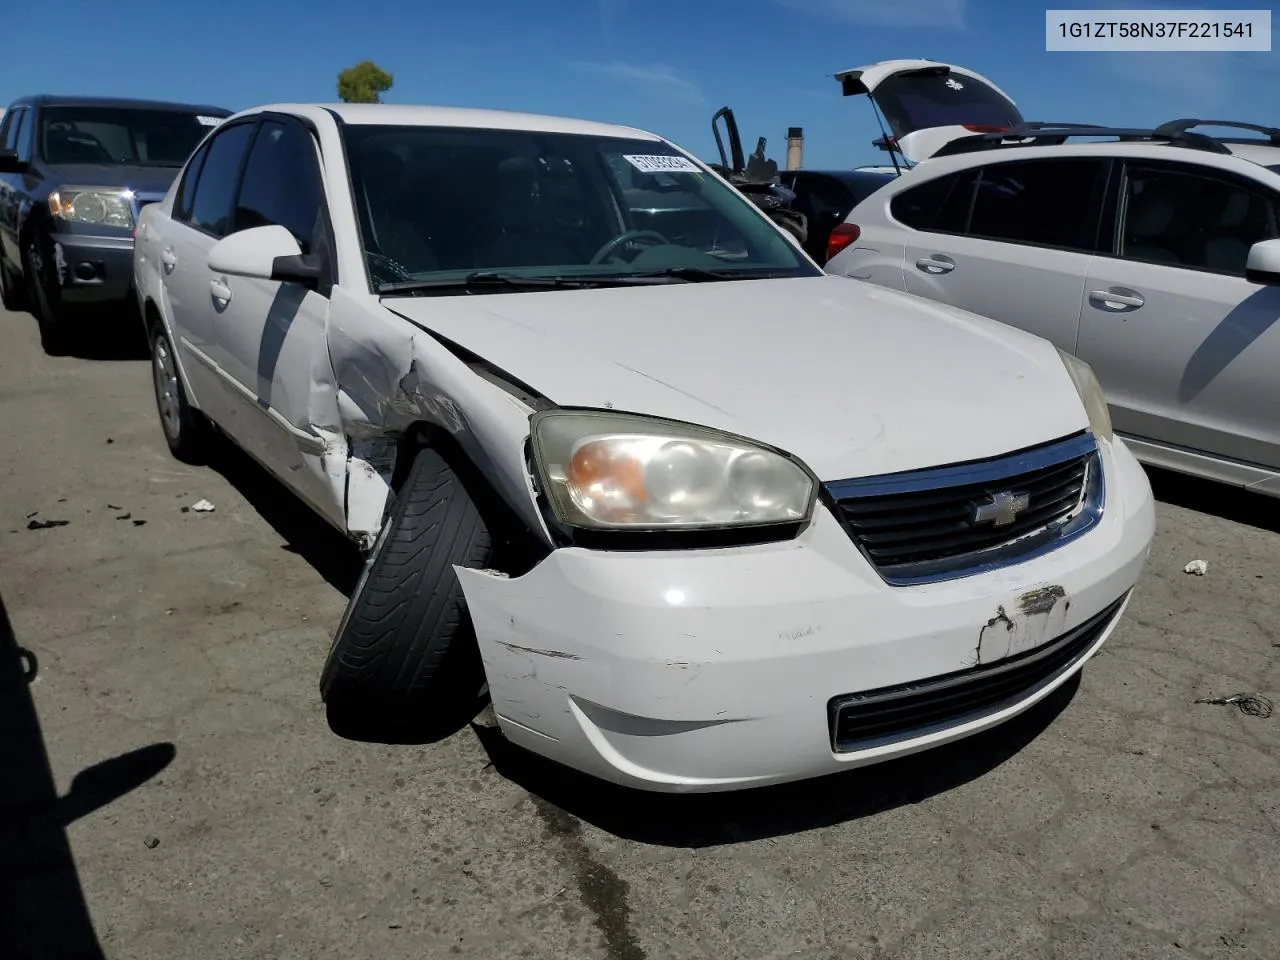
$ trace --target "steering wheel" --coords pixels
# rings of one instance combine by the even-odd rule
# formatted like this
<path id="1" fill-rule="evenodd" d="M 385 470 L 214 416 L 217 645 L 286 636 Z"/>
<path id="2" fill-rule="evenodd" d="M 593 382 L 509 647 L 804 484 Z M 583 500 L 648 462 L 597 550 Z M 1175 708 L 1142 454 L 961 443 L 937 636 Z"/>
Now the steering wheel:
<path id="1" fill-rule="evenodd" d="M 672 242 L 663 235 L 654 230 L 639 229 L 635 230 L 629 230 L 613 238 L 600 247 L 588 262 L 593 265 L 602 263 L 620 248 L 626 244 L 638 241 L 649 241 L 654 245 L 668 245 Z"/>

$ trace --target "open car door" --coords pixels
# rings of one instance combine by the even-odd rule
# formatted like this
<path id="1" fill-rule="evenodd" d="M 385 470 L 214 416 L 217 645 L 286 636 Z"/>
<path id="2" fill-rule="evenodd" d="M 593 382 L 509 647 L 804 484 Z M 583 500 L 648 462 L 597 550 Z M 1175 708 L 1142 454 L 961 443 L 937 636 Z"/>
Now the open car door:
<path id="1" fill-rule="evenodd" d="M 992 133 L 1022 124 L 1024 120 L 1013 100 L 988 79 L 966 68 L 931 60 L 890 60 L 836 73 L 845 96 L 866 95 L 881 112 L 889 128 L 889 143 L 879 139 L 876 144 L 887 150 L 899 152 L 911 165 L 927 159 L 949 141 L 979 133 Z"/>

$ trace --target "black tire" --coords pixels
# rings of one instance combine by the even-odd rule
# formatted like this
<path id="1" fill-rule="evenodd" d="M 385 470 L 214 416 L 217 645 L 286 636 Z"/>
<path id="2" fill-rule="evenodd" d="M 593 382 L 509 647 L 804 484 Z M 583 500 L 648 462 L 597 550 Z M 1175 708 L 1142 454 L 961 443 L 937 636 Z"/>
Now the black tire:
<path id="1" fill-rule="evenodd" d="M 71 339 L 65 310 L 57 292 L 51 289 L 36 238 L 29 238 L 22 249 L 23 264 L 28 304 L 38 323 L 43 348 L 49 356 L 61 356 L 68 353 Z"/>
<path id="2" fill-rule="evenodd" d="M 2 254 L 0 254 L 0 306 L 9 311 L 19 311 L 25 306 L 21 287 L 6 264 Z"/>
<path id="3" fill-rule="evenodd" d="M 153 386 L 162 430 L 171 453 L 177 460 L 197 466 L 206 462 L 211 432 L 208 422 L 202 413 L 191 406 L 187 400 L 172 346 L 162 325 L 153 323 L 150 330 L 150 350 Z"/>
<path id="4" fill-rule="evenodd" d="M 428 447 L 417 455 L 338 628 L 319 684 L 333 724 L 361 737 L 384 737 L 469 719 L 459 714 L 479 706 L 485 676 L 463 592 L 453 567 L 484 568 L 494 554 L 493 538 L 476 500 L 444 455 Z"/>

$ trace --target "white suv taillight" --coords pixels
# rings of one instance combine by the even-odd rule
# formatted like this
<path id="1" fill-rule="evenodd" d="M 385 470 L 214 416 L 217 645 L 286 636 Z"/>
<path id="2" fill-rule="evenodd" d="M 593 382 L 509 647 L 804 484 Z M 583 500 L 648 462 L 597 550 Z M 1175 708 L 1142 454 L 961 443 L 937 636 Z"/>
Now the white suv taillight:
<path id="1" fill-rule="evenodd" d="M 826 253 L 826 261 L 830 261 L 834 256 L 856 241 L 860 235 L 860 228 L 856 225 L 848 223 L 841 223 L 833 229 L 828 239 Z"/>

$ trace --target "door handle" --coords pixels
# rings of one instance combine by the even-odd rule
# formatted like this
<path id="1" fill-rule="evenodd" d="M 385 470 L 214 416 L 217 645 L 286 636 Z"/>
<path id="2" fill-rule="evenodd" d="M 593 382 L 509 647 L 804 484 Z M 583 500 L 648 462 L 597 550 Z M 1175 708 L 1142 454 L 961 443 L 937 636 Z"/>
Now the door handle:
<path id="1" fill-rule="evenodd" d="M 1089 298 L 1092 303 L 1112 309 L 1117 307 L 1137 309 L 1144 305 L 1145 301 L 1143 297 L 1135 291 L 1124 288 L 1111 288 L 1107 290 L 1094 290 L 1090 292 Z"/>
<path id="2" fill-rule="evenodd" d="M 167 248 L 160 253 L 160 259 L 166 272 L 171 272 L 176 265 L 177 261 L 176 256 L 170 248 Z"/>
<path id="3" fill-rule="evenodd" d="M 214 299 L 225 303 L 230 301 L 232 297 L 232 292 L 230 288 L 226 283 L 219 279 L 215 279 L 210 282 L 211 293 Z"/>
<path id="4" fill-rule="evenodd" d="M 942 255 L 932 255 L 916 260 L 916 267 L 922 271 L 935 274 L 943 274 L 952 271 L 955 267 L 955 263 L 949 258 Z"/>

